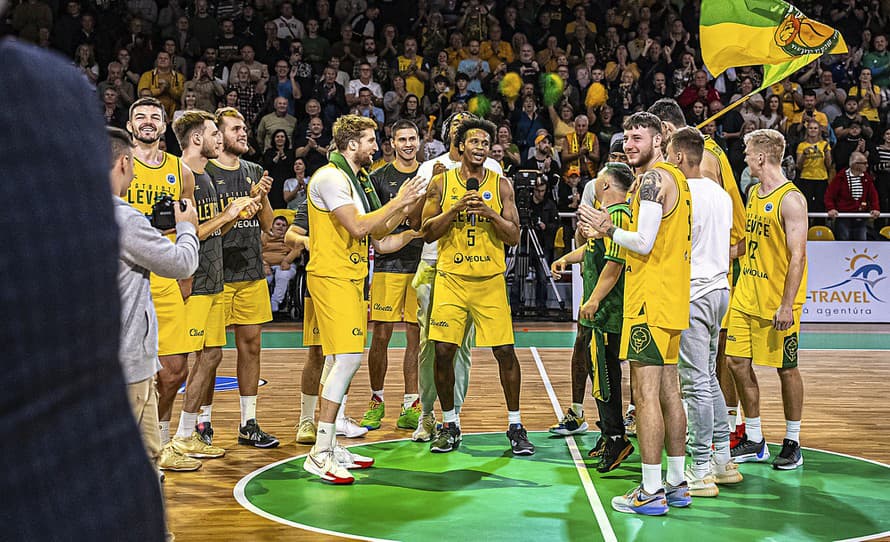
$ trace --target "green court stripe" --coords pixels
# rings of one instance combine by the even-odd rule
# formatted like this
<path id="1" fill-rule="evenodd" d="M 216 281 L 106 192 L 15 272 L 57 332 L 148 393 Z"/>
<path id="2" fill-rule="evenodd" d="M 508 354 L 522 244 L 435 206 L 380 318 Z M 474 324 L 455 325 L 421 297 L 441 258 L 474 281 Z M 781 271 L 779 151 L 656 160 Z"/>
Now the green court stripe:
<path id="1" fill-rule="evenodd" d="M 801 334 L 800 348 L 804 350 L 890 350 L 890 334 L 876 333 L 829 333 L 805 332 Z M 515 347 L 560 348 L 573 348 L 575 331 L 515 331 Z M 262 335 L 262 346 L 269 349 L 284 348 L 302 348 L 302 331 L 284 332 L 265 331 Z M 397 348 L 406 346 L 404 331 L 395 331 L 389 347 Z M 228 332 L 226 348 L 234 348 L 235 344 L 233 332 Z"/>

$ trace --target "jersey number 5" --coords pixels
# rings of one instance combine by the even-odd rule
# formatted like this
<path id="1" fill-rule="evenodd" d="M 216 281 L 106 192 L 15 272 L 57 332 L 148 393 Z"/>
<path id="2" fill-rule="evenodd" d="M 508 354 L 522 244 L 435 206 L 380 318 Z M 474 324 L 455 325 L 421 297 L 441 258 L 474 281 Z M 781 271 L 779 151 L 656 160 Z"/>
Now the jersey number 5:
<path id="1" fill-rule="evenodd" d="M 474 246 L 475 244 L 475 229 L 473 228 L 468 228 L 467 231 L 467 245 L 470 246 Z"/>

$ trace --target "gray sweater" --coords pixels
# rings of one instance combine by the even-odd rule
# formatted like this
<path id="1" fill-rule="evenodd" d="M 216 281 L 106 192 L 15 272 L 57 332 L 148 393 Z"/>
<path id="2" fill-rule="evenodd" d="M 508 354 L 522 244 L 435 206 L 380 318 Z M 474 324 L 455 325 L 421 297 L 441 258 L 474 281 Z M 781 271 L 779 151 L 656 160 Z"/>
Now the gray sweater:
<path id="1" fill-rule="evenodd" d="M 161 367 L 158 358 L 158 325 L 150 291 L 149 277 L 151 272 L 166 278 L 181 279 L 190 277 L 197 269 L 199 242 L 194 225 L 187 222 L 179 222 L 176 226 L 177 237 L 175 245 L 162 236 L 139 211 L 120 198 L 114 196 L 115 214 L 119 229 L 119 260 L 118 285 L 121 301 L 121 325 L 119 359 L 128 385 L 152 377 Z"/>

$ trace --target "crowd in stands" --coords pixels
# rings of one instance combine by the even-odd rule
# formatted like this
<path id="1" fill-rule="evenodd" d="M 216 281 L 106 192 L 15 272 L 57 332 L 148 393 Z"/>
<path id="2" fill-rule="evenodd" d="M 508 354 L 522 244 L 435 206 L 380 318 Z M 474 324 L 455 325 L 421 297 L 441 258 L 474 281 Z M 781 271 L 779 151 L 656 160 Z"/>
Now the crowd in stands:
<path id="1" fill-rule="evenodd" d="M 378 123 L 382 161 L 389 124 L 402 118 L 415 122 L 422 130 L 421 160 L 444 152 L 440 125 L 449 114 L 469 109 L 479 113 L 479 95 L 486 97 L 483 115 L 500 126 L 494 152 L 508 172 L 534 168 L 549 174 L 551 189 L 547 194 L 563 213 L 578 205 L 573 196 L 607 159 L 611 144 L 620 136 L 622 119 L 664 97 L 674 97 L 685 110 L 689 124 L 695 125 L 762 84 L 761 67 L 738 67 L 714 78 L 702 63 L 697 33 L 701 0 L 511 0 L 216 0 L 23 0 L 9 8 L 0 31 L 60 52 L 97 88 L 97 104 L 108 124 L 125 127 L 127 106 L 140 96 L 158 97 L 172 119 L 188 109 L 213 110 L 231 105 L 243 113 L 252 130 L 250 159 L 262 164 L 275 180 L 270 200 L 276 208 L 295 207 L 311 174 L 326 162 L 332 121 L 349 112 L 373 118 Z M 808 196 L 810 212 L 890 210 L 890 56 L 887 33 L 890 3 L 885 0 L 797 0 L 796 7 L 842 32 L 850 51 L 846 54 L 825 56 L 701 129 L 724 147 L 743 191 L 753 182 L 744 164 L 744 134 L 765 126 L 783 131 L 788 143 L 784 170 Z M 545 104 L 542 74 L 555 73 L 563 82 L 562 96 Z M 506 99 L 500 90 L 500 82 L 512 71 L 523 81 L 517 97 Z M 859 235 L 859 227 L 834 229 L 838 239 Z M 176 139 L 168 134 L 166 147 L 177 153 Z M 571 187 L 569 170 L 579 172 Z"/>

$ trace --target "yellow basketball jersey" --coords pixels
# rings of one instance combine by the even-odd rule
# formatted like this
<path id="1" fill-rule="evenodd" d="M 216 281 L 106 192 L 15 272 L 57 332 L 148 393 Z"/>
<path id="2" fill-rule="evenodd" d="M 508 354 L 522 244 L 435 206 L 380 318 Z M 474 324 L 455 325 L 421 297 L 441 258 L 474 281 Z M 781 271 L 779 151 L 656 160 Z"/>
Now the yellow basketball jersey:
<path id="1" fill-rule="evenodd" d="M 150 216 L 152 208 L 158 197 L 164 194 L 169 194 L 175 201 L 181 198 L 183 184 L 181 163 L 179 158 L 168 153 L 163 153 L 164 158 L 161 164 L 155 166 L 151 166 L 134 157 L 134 177 L 128 189 L 126 198 L 129 204 L 144 214 Z"/>
<path id="2" fill-rule="evenodd" d="M 705 150 L 711 153 L 718 161 L 724 190 L 729 194 L 732 201 L 733 218 L 732 223 L 732 228 L 730 234 L 730 241 L 733 246 L 744 238 L 745 216 L 745 207 L 738 188 L 732 169 L 725 152 L 715 141 L 708 136 L 705 136 Z"/>
<path id="3" fill-rule="evenodd" d="M 800 179 L 815 180 L 823 180 L 827 182 L 829 178 L 829 173 L 825 164 L 825 156 L 831 152 L 831 148 L 828 142 L 823 139 L 815 143 L 811 143 L 804 141 L 798 144 L 797 153 L 802 155 L 803 164 L 800 174 Z"/>
<path id="4" fill-rule="evenodd" d="M 436 269 L 459 276 L 484 277 L 497 275 L 505 271 L 505 258 L 503 242 L 498 238 L 490 220 L 476 215 L 476 225 L 472 225 L 466 212 L 460 212 L 455 218 L 451 228 L 438 242 L 439 255 Z M 467 192 L 466 183 L 460 176 L 460 168 L 447 171 L 444 175 L 443 191 L 441 203 L 442 211 L 447 212 Z M 484 178 L 480 180 L 478 192 L 485 204 L 500 214 L 503 207 L 499 193 L 500 177 L 496 172 L 486 169 Z"/>
<path id="5" fill-rule="evenodd" d="M 676 204 L 662 220 L 654 245 L 648 256 L 626 250 L 624 317 L 635 317 L 645 313 L 649 325 L 672 330 L 682 330 L 688 328 L 690 293 L 691 218 L 691 195 L 685 176 L 678 168 L 665 162 L 659 162 L 654 167 L 667 172 L 678 188 Z M 641 201 L 638 190 L 633 196 L 632 205 L 633 225 L 638 222 Z"/>
<path id="6" fill-rule="evenodd" d="M 331 211 L 321 209 L 314 204 L 312 198 L 307 197 L 308 216 L 310 225 L 309 250 L 312 255 L 307 266 L 307 272 L 317 276 L 359 280 L 368 277 L 368 236 L 355 240 L 339 222 Z M 321 173 L 330 174 L 332 170 L 343 177 L 345 183 L 349 186 L 350 194 L 354 191 L 352 184 L 336 166 L 329 164 L 317 170 L 316 174 Z"/>
<path id="7" fill-rule="evenodd" d="M 746 253 L 740 258 L 741 272 L 733 298 L 733 306 L 744 313 L 766 319 L 771 319 L 780 305 L 783 294 L 785 278 L 787 274 L 790 254 L 786 245 L 786 236 L 781 220 L 781 202 L 787 193 L 799 190 L 789 181 L 764 196 L 759 193 L 762 184 L 755 184 L 750 192 L 746 213 Z M 794 301 L 794 310 L 800 309 L 805 301 L 807 269 L 805 261 L 803 277 Z"/>

